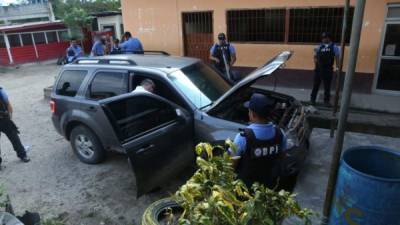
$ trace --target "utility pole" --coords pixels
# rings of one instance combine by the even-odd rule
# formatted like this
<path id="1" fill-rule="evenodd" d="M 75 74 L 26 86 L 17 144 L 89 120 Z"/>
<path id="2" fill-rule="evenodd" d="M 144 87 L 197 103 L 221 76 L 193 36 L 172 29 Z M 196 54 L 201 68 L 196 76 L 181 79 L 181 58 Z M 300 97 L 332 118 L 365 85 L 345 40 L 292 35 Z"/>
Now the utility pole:
<path id="1" fill-rule="evenodd" d="M 341 51 L 340 58 L 339 67 L 337 72 L 336 81 L 336 86 L 334 100 L 332 117 L 331 124 L 331 128 L 330 137 L 333 137 L 336 126 L 336 120 L 337 122 L 336 115 L 338 110 L 339 96 L 341 88 L 342 73 L 343 67 L 345 48 L 346 37 L 347 25 L 349 17 L 350 0 L 345 0 L 345 3 L 342 26 L 341 40 L 340 53 Z"/>
<path id="2" fill-rule="evenodd" d="M 335 145 L 334 144 L 333 156 L 327 188 L 326 193 L 323 211 L 323 219 L 322 224 L 326 224 L 329 222 L 329 218 L 331 209 L 332 201 L 336 184 L 339 162 L 341 157 L 346 126 L 349 107 L 351 100 L 352 89 L 353 79 L 355 72 L 357 60 L 360 39 L 364 13 L 365 4 L 366 0 L 357 0 L 353 19 L 349 55 L 349 62 L 347 67 L 343 92 L 339 117 L 339 121 Z"/>

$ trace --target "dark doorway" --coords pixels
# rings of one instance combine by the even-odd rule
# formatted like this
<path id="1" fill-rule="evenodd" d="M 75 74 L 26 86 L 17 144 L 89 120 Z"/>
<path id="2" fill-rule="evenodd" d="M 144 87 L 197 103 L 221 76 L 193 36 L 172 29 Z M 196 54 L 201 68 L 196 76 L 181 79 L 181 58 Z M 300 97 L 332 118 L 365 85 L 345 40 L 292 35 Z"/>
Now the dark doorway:
<path id="1" fill-rule="evenodd" d="M 104 25 L 103 28 L 102 32 L 103 31 L 108 31 L 112 32 L 113 37 L 114 39 L 116 38 L 115 27 L 114 25 Z"/>
<path id="2" fill-rule="evenodd" d="M 213 43 L 213 16 L 211 11 L 207 11 L 205 12 L 198 12 L 182 13 L 183 29 L 184 46 L 185 56 L 199 58 L 207 62 L 209 61 L 209 51 Z"/>

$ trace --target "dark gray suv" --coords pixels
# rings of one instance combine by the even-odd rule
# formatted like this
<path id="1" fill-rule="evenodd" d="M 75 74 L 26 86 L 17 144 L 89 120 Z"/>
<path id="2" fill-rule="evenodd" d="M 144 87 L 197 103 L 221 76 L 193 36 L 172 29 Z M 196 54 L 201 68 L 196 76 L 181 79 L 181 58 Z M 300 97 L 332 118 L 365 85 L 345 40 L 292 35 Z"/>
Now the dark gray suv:
<path id="1" fill-rule="evenodd" d="M 305 157 L 310 132 L 306 123 L 304 107 L 293 97 L 267 90 L 253 84 L 259 79 L 270 75 L 276 70 L 282 67 L 291 56 L 292 52 L 282 52 L 264 65 L 250 74 L 236 85 L 232 85 L 218 73 L 198 59 L 160 55 L 116 55 L 83 59 L 78 59 L 74 63 L 63 67 L 55 83 L 51 96 L 52 120 L 57 131 L 69 141 L 75 153 L 82 162 L 93 164 L 101 162 L 105 157 L 105 152 L 111 150 L 127 154 L 136 176 L 138 195 L 143 194 L 161 184 L 193 161 L 194 157 L 193 148 L 199 142 L 223 143 L 226 138 L 233 139 L 240 128 L 245 127 L 248 122 L 247 111 L 242 105 L 255 92 L 267 95 L 275 100 L 275 109 L 270 117 L 285 131 L 288 139 L 288 156 L 284 164 L 289 175 L 297 173 Z M 137 92 L 131 93 L 142 80 L 148 78 L 156 83 L 156 93 Z"/>

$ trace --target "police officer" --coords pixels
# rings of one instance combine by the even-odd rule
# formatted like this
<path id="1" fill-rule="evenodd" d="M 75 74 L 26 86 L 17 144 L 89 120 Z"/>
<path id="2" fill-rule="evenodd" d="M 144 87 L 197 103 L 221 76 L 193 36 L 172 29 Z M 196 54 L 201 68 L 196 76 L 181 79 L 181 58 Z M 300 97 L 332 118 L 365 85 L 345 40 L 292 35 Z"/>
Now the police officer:
<path id="1" fill-rule="evenodd" d="M 233 66 L 236 61 L 236 51 L 233 45 L 226 41 L 226 37 L 224 33 L 220 33 L 219 35 L 218 33 L 218 43 L 216 43 L 212 46 L 210 50 L 210 54 L 209 58 L 214 62 L 216 68 L 221 72 L 226 75 L 227 75 L 226 70 L 224 59 L 225 57 L 228 68 L 229 69 Z"/>
<path id="2" fill-rule="evenodd" d="M 246 102 L 244 105 L 248 110 L 249 119 L 251 124 L 245 129 L 241 129 L 241 131 L 235 138 L 234 142 L 237 147 L 236 155 L 234 155 L 234 166 L 238 174 L 238 178 L 241 179 L 249 188 L 255 181 L 265 185 L 270 188 L 274 188 L 280 175 L 279 158 L 284 154 L 283 152 L 286 148 L 286 137 L 282 130 L 275 125 L 268 119 L 268 115 L 272 112 L 274 105 L 274 101 L 263 94 L 256 93 L 251 96 L 250 101 Z M 236 154 L 231 150 L 230 150 L 231 154 Z"/>
<path id="3" fill-rule="evenodd" d="M 91 52 L 91 56 L 103 56 L 105 53 L 105 49 L 104 44 L 101 37 L 99 36 L 95 36 L 94 40 L 95 40 L 94 44 L 93 44 Z"/>
<path id="4" fill-rule="evenodd" d="M 123 53 L 143 53 L 143 46 L 139 39 L 137 38 L 133 38 L 130 32 L 125 32 L 124 35 L 124 39 L 125 41 L 121 44 L 119 45 Z"/>
<path id="5" fill-rule="evenodd" d="M 67 53 L 67 63 L 71 63 L 73 61 L 77 58 L 83 56 L 83 52 L 82 49 L 77 43 L 76 39 L 71 39 L 70 45 L 67 49 L 66 51 Z"/>
<path id="6" fill-rule="evenodd" d="M 110 54 L 121 54 L 121 49 L 119 45 L 120 43 L 119 39 L 115 39 L 114 38 L 113 43 Z"/>
<path id="7" fill-rule="evenodd" d="M 24 162 L 29 162 L 30 160 L 26 153 L 25 147 L 22 144 L 18 135 L 18 129 L 12 120 L 12 116 L 13 110 L 8 98 L 8 96 L 4 90 L 0 86 L 0 132 L 5 133 L 8 138 L 12 144 L 14 149 L 16 152 L 18 157 Z M 1 162 L 1 157 L 0 160 Z"/>
<path id="8" fill-rule="evenodd" d="M 330 91 L 332 78 L 334 69 L 333 68 L 336 59 L 336 71 L 338 68 L 340 52 L 339 48 L 332 42 L 330 34 L 324 31 L 321 36 L 322 42 L 315 50 L 314 58 L 315 66 L 314 83 L 311 95 L 311 104 L 316 104 L 316 99 L 321 81 L 323 82 L 324 88 L 324 104 L 330 105 Z"/>

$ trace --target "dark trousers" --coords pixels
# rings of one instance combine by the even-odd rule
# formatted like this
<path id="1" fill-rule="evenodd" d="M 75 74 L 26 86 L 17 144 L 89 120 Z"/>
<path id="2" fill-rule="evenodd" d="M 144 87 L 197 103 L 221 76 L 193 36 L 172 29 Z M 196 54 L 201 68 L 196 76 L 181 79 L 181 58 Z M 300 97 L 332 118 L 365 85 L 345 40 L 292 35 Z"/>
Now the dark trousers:
<path id="1" fill-rule="evenodd" d="M 14 149 L 16 152 L 18 157 L 21 158 L 25 157 L 26 155 L 25 149 L 21 142 L 21 141 L 18 134 L 19 134 L 18 129 L 12 120 L 6 118 L 2 118 L 1 120 L 0 118 L 0 132 L 5 133 L 8 138 L 12 144 Z"/>
<path id="2" fill-rule="evenodd" d="M 319 70 L 315 70 L 314 77 L 314 82 L 312 91 L 311 96 L 311 101 L 316 101 L 316 99 L 319 89 L 321 82 L 323 83 L 324 87 L 324 102 L 328 103 L 330 101 L 330 97 L 331 85 L 333 74 L 333 70 L 331 69 L 317 69 Z"/>

